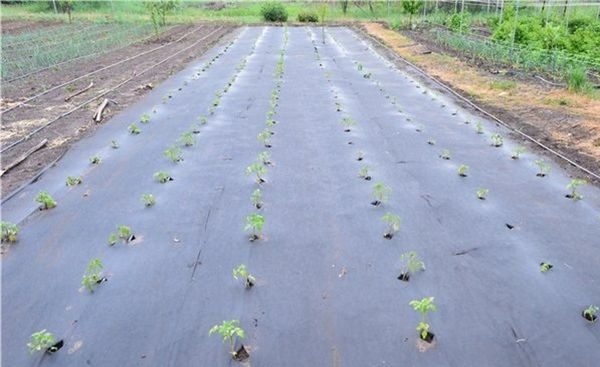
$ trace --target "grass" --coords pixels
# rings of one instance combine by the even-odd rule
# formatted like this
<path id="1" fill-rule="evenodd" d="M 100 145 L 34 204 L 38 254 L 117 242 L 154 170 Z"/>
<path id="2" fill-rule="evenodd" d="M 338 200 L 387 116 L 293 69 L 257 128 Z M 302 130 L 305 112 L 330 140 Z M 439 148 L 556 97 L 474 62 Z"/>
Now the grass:
<path id="1" fill-rule="evenodd" d="M 517 83 L 513 81 L 509 80 L 495 80 L 491 82 L 490 81 L 489 87 L 492 89 L 502 90 L 504 91 L 511 90 L 517 87 Z"/>

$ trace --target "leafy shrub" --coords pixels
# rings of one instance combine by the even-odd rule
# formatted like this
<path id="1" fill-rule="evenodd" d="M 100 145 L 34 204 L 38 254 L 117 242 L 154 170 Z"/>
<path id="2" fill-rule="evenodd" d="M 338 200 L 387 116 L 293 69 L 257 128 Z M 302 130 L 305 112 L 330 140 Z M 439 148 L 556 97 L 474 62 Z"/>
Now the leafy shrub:
<path id="1" fill-rule="evenodd" d="M 275 2 L 269 2 L 264 4 L 261 8 L 261 14 L 265 21 L 272 22 L 286 22 L 288 17 L 288 13 L 285 7 L 281 3 Z"/>
<path id="2" fill-rule="evenodd" d="M 298 21 L 301 22 L 314 22 L 314 23 L 318 22 L 318 16 L 316 13 L 312 12 L 300 12 L 297 17 Z"/>
<path id="3" fill-rule="evenodd" d="M 445 25 L 447 25 L 451 30 L 459 32 L 466 32 L 469 30 L 471 22 L 470 15 L 468 12 L 464 12 L 458 13 L 458 12 L 453 14 L 447 21 Z"/>

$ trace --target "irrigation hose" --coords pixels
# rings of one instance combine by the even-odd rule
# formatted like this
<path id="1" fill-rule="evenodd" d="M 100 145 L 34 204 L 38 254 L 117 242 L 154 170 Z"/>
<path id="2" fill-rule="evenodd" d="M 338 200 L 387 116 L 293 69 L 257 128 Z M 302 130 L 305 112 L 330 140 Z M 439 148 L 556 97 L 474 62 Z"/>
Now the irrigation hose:
<path id="1" fill-rule="evenodd" d="M 189 35 L 196 32 L 204 27 L 203 25 L 185 34 L 178 39 L 162 45 L 150 50 L 148 50 L 128 58 L 122 60 L 89 73 L 87 73 L 69 81 L 56 86 L 46 90 L 26 99 L 15 105 L 5 110 L 0 111 L 3 114 L 11 111 L 29 102 L 53 91 L 89 76 L 111 68 L 121 64 L 135 59 L 163 48 L 174 43 L 181 41 Z"/>
<path id="2" fill-rule="evenodd" d="M 511 126 L 510 125 L 494 115 L 488 112 L 463 96 L 447 85 L 436 78 L 430 75 L 422 69 L 399 55 L 389 47 L 378 39 L 365 32 L 360 28 L 354 27 L 355 31 L 356 31 L 385 49 L 397 59 L 410 66 L 426 78 L 431 80 L 461 100 L 506 128 L 516 133 L 537 145 L 552 154 L 562 159 L 577 168 L 599 180 L 600 180 L 600 175 L 581 165 L 567 157 L 561 153 L 547 146 L 533 137 Z"/>
<path id="3" fill-rule="evenodd" d="M 136 43 L 143 42 L 155 36 L 151 35 L 136 39 L 120 47 L 113 49 L 108 49 L 104 51 L 100 52 L 91 53 L 86 55 L 83 55 L 51 65 L 30 72 L 13 78 L 12 79 L 4 80 L 3 83 L 10 83 L 30 76 L 44 71 L 53 68 L 55 68 L 61 65 L 89 57 L 92 57 L 104 54 L 110 52 L 118 51 L 130 46 L 132 44 Z M 165 32 L 174 28 L 172 27 L 165 30 Z"/>
<path id="4" fill-rule="evenodd" d="M 70 110 L 47 122 L 16 141 L 3 148 L 0 153 L 3 153 L 11 148 L 28 140 L 34 135 L 64 117 L 69 115 L 97 99 L 111 92 L 141 75 L 162 64 L 183 52 L 184 52 L 195 46 L 199 43 L 223 28 L 223 26 L 220 26 L 205 36 L 201 38 L 189 46 L 172 54 L 163 60 L 148 67 L 140 72 L 135 74 L 129 78 L 109 89 L 89 99 Z"/>

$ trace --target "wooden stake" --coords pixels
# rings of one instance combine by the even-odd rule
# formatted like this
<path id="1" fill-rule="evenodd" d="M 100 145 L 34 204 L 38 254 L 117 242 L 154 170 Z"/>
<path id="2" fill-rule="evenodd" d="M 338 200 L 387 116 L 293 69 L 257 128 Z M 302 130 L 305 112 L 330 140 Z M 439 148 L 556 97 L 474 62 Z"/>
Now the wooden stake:
<path id="1" fill-rule="evenodd" d="M 43 147 L 48 143 L 48 139 L 43 139 L 41 142 L 26 152 L 10 164 L 5 167 L 1 172 L 0 170 L 0 176 L 4 175 L 4 173 L 5 173 L 21 163 L 26 159 L 32 154 Z"/>

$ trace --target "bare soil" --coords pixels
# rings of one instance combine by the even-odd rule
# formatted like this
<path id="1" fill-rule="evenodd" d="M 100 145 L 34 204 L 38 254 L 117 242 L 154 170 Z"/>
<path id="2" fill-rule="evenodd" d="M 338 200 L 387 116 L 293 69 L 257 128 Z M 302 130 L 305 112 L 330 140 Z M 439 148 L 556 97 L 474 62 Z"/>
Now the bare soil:
<path id="1" fill-rule="evenodd" d="M 206 37 L 206 39 L 147 73 L 136 77 L 130 82 L 72 113 L 60 119 L 27 140 L 2 154 L 1 161 L 3 167 L 12 162 L 44 139 L 48 139 L 48 145 L 30 156 L 23 162 L 3 175 L 1 185 L 3 198 L 22 185 L 36 178 L 42 170 L 60 158 L 74 142 L 94 132 L 101 125 L 93 122 L 92 117 L 99 104 L 106 98 L 118 103 L 110 106 L 102 121 L 103 124 L 112 116 L 144 96 L 151 89 L 143 86 L 156 85 L 184 67 L 232 31 L 235 27 L 225 24 L 201 24 L 176 26 L 162 34 L 159 39 L 152 39 L 95 57 L 74 61 L 11 83 L 2 83 L 2 99 L 0 106 L 5 109 L 29 97 L 78 77 L 178 39 L 190 32 L 188 36 L 178 42 L 174 42 L 163 48 L 100 72 L 48 93 L 2 115 L 2 130 L 0 134 L 0 142 L 5 146 L 25 136 L 36 128 L 68 111 L 139 72 Z M 65 103 L 64 98 L 88 86 L 92 80 L 95 85 L 90 89 Z"/>
<path id="2" fill-rule="evenodd" d="M 512 127 L 529 135 L 581 165 L 596 173 L 600 172 L 600 101 L 592 97 L 571 92 L 564 88 L 551 85 L 538 79 L 534 75 L 507 68 L 502 69 L 478 60 L 472 60 L 459 52 L 442 48 L 427 38 L 422 32 L 412 31 L 396 32 L 379 23 L 365 23 L 361 24 L 363 30 L 386 44 L 402 57 L 417 65 L 461 94 L 506 122 Z M 565 166 L 573 176 L 585 177 L 584 173 L 565 162 Z M 593 177 L 587 177 L 591 181 L 598 183 Z"/>
<path id="3" fill-rule="evenodd" d="M 27 31 L 32 31 L 36 30 L 40 28 L 51 28 L 63 24 L 62 22 L 42 21 L 15 20 L 14 20 L 10 20 L 6 21 L 2 21 L 1 28 L 1 34 L 15 34 Z"/>

